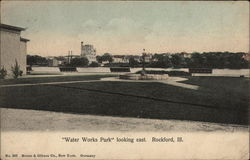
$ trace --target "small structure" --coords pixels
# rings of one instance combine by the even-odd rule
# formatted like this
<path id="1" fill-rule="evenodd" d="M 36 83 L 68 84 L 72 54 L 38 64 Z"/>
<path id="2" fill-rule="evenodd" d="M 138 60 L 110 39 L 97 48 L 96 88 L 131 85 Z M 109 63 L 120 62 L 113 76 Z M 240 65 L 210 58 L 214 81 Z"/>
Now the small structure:
<path id="1" fill-rule="evenodd" d="M 111 58 L 113 58 L 113 63 L 129 63 L 129 59 L 124 55 L 115 55 Z"/>
<path id="2" fill-rule="evenodd" d="M 27 42 L 30 40 L 21 37 L 21 31 L 24 31 L 25 29 L 20 27 L 8 25 L 6 24 L 0 24 L 0 37 L 1 41 L 0 46 L 0 67 L 4 67 L 7 71 L 7 76 L 11 75 L 11 67 L 14 66 L 16 60 L 20 68 L 23 72 L 23 74 L 26 74 L 26 66 L 27 46 Z"/>
<path id="3" fill-rule="evenodd" d="M 63 61 L 59 60 L 58 59 L 54 57 L 55 58 L 52 58 L 48 59 L 48 66 L 51 67 L 56 67 L 62 65 Z"/>

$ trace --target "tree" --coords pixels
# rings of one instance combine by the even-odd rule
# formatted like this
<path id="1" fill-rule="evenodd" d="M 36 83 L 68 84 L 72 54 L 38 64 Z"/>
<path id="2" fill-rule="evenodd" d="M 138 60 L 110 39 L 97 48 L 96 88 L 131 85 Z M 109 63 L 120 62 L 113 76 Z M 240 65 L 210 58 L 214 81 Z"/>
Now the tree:
<path id="1" fill-rule="evenodd" d="M 191 67 L 197 68 L 201 68 L 205 66 L 202 65 L 204 64 L 204 60 L 203 55 L 197 52 L 193 52 L 195 53 L 192 53 L 191 58 Z"/>
<path id="2" fill-rule="evenodd" d="M 27 55 L 27 64 L 32 66 L 33 65 L 47 65 L 48 64 L 48 60 L 44 57 L 43 57 L 36 55 Z"/>
<path id="3" fill-rule="evenodd" d="M 129 60 L 129 66 L 132 67 L 138 66 L 139 62 L 138 64 L 138 60 L 137 62 L 133 57 L 130 57 Z"/>
<path id="4" fill-rule="evenodd" d="M 155 54 L 153 55 L 153 59 L 154 59 L 156 60 L 149 65 L 152 67 L 163 68 L 167 68 L 172 67 L 172 63 L 170 58 L 168 54 Z"/>
<path id="5" fill-rule="evenodd" d="M 102 63 L 102 56 L 96 56 L 96 58 L 98 62 L 98 63 Z"/>
<path id="6" fill-rule="evenodd" d="M 17 61 L 16 59 L 15 61 L 15 65 L 11 67 L 11 70 L 13 74 L 13 78 L 16 79 L 20 76 L 22 76 L 23 71 L 21 69 L 20 71 L 20 66 Z"/>
<path id="7" fill-rule="evenodd" d="M 173 67 L 177 67 L 178 68 L 186 66 L 185 65 L 185 60 L 183 56 L 184 55 L 178 54 L 173 54 L 171 58 L 171 60 Z"/>
<path id="8" fill-rule="evenodd" d="M 104 53 L 104 55 L 102 57 L 102 61 L 109 61 L 110 63 L 113 62 L 113 59 L 111 54 L 109 53 Z"/>
<path id="9" fill-rule="evenodd" d="M 78 67 L 82 67 L 87 66 L 89 62 L 87 58 L 85 57 L 82 57 L 78 58 L 73 58 L 70 63 L 70 66 Z"/>

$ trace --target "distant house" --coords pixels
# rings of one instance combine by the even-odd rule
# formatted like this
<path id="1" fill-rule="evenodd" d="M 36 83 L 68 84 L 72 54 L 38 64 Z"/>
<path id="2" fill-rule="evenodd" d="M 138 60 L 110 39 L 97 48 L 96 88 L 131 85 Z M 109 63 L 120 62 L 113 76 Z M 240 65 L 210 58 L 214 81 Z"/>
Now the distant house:
<path id="1" fill-rule="evenodd" d="M 129 63 L 129 59 L 124 55 L 115 55 L 111 58 L 113 58 L 113 63 Z"/>
<path id="2" fill-rule="evenodd" d="M 56 67 L 62 64 L 64 62 L 60 60 L 59 60 L 56 58 L 52 58 L 48 59 L 48 66 L 51 67 Z"/>
<path id="3" fill-rule="evenodd" d="M 248 53 L 245 54 L 241 57 L 247 61 L 250 61 L 250 54 Z"/>
<path id="4" fill-rule="evenodd" d="M 145 62 L 147 63 L 151 62 L 153 58 L 152 59 L 153 55 L 151 54 L 146 54 L 145 57 Z"/>
<path id="5" fill-rule="evenodd" d="M 23 74 L 26 74 L 26 64 L 27 46 L 27 42 L 30 40 L 21 37 L 21 31 L 23 31 L 26 29 L 19 27 L 4 24 L 0 24 L 0 66 L 5 68 L 7 70 L 7 74 L 10 75 L 11 75 L 11 67 L 15 65 L 15 61 L 17 61 L 20 66 L 20 68 L 23 72 Z"/>
<path id="6" fill-rule="evenodd" d="M 133 55 L 135 56 L 129 56 L 135 60 L 135 61 L 140 62 L 142 61 L 142 57 L 137 55 Z"/>
<path id="7" fill-rule="evenodd" d="M 185 58 L 191 58 L 191 54 L 190 53 L 182 52 L 179 54 L 181 55 Z"/>

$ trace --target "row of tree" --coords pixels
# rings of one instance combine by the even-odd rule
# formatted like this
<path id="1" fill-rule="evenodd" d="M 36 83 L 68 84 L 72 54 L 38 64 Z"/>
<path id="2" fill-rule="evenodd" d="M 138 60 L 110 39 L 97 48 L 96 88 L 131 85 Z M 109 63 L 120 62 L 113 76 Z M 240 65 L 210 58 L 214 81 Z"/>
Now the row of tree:
<path id="1" fill-rule="evenodd" d="M 44 57 L 37 55 L 27 55 L 27 64 L 31 66 L 33 65 L 46 66 L 48 65 L 48 59 Z"/>
<path id="2" fill-rule="evenodd" d="M 202 52 L 204 53 L 195 52 L 187 56 L 188 54 L 182 52 L 182 53 L 169 54 L 167 53 L 157 54 L 157 53 L 153 55 L 151 61 L 146 63 L 146 67 L 161 68 L 227 68 L 236 69 L 245 68 L 249 68 L 249 63 L 246 59 L 242 58 L 248 53 L 240 52 L 235 53 L 231 52 Z M 105 53 L 105 54 L 101 56 L 97 56 L 97 60 L 100 64 L 104 61 L 113 62 L 112 55 L 108 53 Z M 127 66 L 134 67 L 141 67 L 143 62 L 135 60 L 132 55 L 129 59 L 129 64 L 128 62 Z M 123 65 L 124 67 L 124 64 L 120 64 Z"/>
<path id="3" fill-rule="evenodd" d="M 82 57 L 72 58 L 70 61 L 70 63 L 66 62 L 67 60 L 66 61 L 65 57 L 59 56 L 61 57 L 56 57 L 57 60 L 65 61 L 66 63 L 60 65 L 66 66 L 81 67 L 88 67 L 86 66 L 93 67 L 97 67 L 100 65 L 96 62 L 93 62 L 89 64 L 89 62 L 87 58 L 86 57 Z M 48 66 L 49 64 L 49 60 L 46 58 L 41 56 L 35 55 L 27 55 L 27 64 L 31 66 L 35 65 L 42 66 Z"/>
<path id="4" fill-rule="evenodd" d="M 197 53 L 192 53 L 190 57 L 186 57 L 182 54 L 181 53 L 177 54 L 170 54 L 172 55 L 166 54 L 155 54 L 152 59 L 157 59 L 148 64 L 149 67 L 158 67 L 167 68 L 171 67 L 178 68 L 227 68 L 236 69 L 245 68 L 249 68 L 249 62 L 245 59 L 243 58 L 246 53 L 240 52 L 236 53 L 228 52 L 207 52 L 201 53 L 195 52 Z"/>
<path id="5" fill-rule="evenodd" d="M 249 61 L 243 58 L 247 53 L 239 52 L 235 53 L 231 52 L 206 52 L 200 53 L 197 52 L 190 54 L 190 56 L 184 56 L 187 55 L 182 53 L 170 54 L 165 53 L 161 54 L 153 54 L 151 61 L 146 63 L 146 67 L 161 68 L 227 68 L 236 69 L 245 68 L 249 68 Z M 111 54 L 106 53 L 101 56 L 96 56 L 98 64 L 94 62 L 90 64 L 87 58 L 83 57 L 75 58 L 71 59 L 70 63 L 65 65 L 71 66 L 80 67 L 92 66 L 90 67 L 96 67 L 100 66 L 98 63 L 106 62 L 109 63 L 109 66 L 112 66 L 113 59 Z M 37 55 L 33 56 L 27 55 L 27 64 L 30 65 L 44 65 L 44 66 L 48 65 L 48 60 L 45 58 Z M 134 59 L 133 56 L 130 56 L 129 61 L 126 65 L 132 67 L 142 67 L 142 62 Z M 120 64 L 123 65 L 125 64 Z"/>

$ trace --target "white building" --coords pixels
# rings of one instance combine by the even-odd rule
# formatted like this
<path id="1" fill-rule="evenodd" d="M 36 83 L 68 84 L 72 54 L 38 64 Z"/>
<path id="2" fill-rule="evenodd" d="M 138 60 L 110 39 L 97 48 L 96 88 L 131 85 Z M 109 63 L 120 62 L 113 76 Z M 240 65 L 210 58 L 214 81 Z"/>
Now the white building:
<path id="1" fill-rule="evenodd" d="M 81 54 L 82 58 L 84 56 L 88 59 L 89 63 L 95 62 L 97 61 L 96 58 L 96 51 L 93 46 L 94 45 L 90 45 L 88 44 L 84 45 L 82 41 L 81 43 Z"/>
<path id="2" fill-rule="evenodd" d="M 145 55 L 145 62 L 148 63 L 152 61 L 153 57 L 154 56 L 150 53 L 149 53 Z"/>
<path id="3" fill-rule="evenodd" d="M 111 58 L 113 59 L 113 63 L 129 63 L 129 59 L 124 55 L 115 55 Z"/>
<path id="4" fill-rule="evenodd" d="M 19 27 L 4 24 L 0 24 L 0 66 L 5 68 L 7 71 L 8 76 L 12 74 L 11 69 L 11 67 L 15 65 L 15 61 L 17 61 L 20 66 L 20 68 L 23 72 L 23 74 L 26 74 L 26 64 L 27 46 L 27 42 L 30 40 L 21 37 L 21 31 L 23 31 L 26 29 Z"/>
<path id="5" fill-rule="evenodd" d="M 62 65 L 63 61 L 59 60 L 56 58 L 49 58 L 48 61 L 48 66 L 51 67 L 56 67 L 60 65 Z"/>

